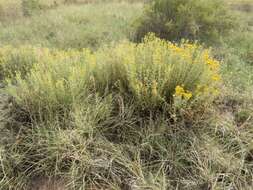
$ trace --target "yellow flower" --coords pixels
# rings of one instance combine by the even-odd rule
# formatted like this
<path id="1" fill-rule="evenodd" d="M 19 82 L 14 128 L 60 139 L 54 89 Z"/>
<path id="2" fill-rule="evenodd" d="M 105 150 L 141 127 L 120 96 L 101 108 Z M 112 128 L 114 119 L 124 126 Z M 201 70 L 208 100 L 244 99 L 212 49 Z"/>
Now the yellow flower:
<path id="1" fill-rule="evenodd" d="M 220 64 L 219 63 L 218 61 L 212 59 L 208 59 L 207 61 L 206 59 L 206 62 L 212 70 L 217 70 L 218 69 Z"/>
<path id="2" fill-rule="evenodd" d="M 220 91 L 219 90 L 214 88 L 212 92 L 212 93 L 216 96 L 220 94 Z"/>
<path id="3" fill-rule="evenodd" d="M 157 82 L 155 81 L 153 81 L 152 86 L 152 94 L 153 96 L 157 96 L 158 92 L 157 91 Z"/>
<path id="4" fill-rule="evenodd" d="M 188 100 L 192 97 L 192 93 L 191 92 L 187 92 L 183 94 L 183 97 Z"/>
<path id="5" fill-rule="evenodd" d="M 204 59 L 207 61 L 210 59 L 209 52 L 210 51 L 205 50 L 203 54 Z"/>
<path id="6" fill-rule="evenodd" d="M 189 91 L 184 90 L 184 88 L 183 87 L 178 85 L 177 87 L 176 85 L 175 92 L 175 96 L 182 97 L 185 99 L 189 100 L 192 96 L 192 93 Z"/>
<path id="7" fill-rule="evenodd" d="M 220 81 L 221 79 L 220 75 L 217 74 L 212 76 L 212 80 L 216 81 Z"/>
<path id="8" fill-rule="evenodd" d="M 153 56 L 153 60 L 154 64 L 158 64 L 162 63 L 162 52 L 161 48 L 156 48 L 156 50 L 154 52 Z"/>
<path id="9" fill-rule="evenodd" d="M 91 55 L 90 58 L 90 60 L 89 60 L 91 64 L 96 64 L 96 59 L 95 55 Z"/>
<path id="10" fill-rule="evenodd" d="M 184 88 L 178 85 L 177 87 L 176 85 L 175 91 L 175 95 L 181 96 L 182 94 L 183 92 L 184 94 Z"/>

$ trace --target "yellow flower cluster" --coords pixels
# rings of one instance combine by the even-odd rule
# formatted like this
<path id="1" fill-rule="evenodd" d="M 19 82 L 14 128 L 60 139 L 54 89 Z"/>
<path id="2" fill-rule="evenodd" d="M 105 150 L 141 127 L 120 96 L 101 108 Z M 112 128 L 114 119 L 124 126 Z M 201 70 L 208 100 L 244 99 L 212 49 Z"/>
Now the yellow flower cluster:
<path id="1" fill-rule="evenodd" d="M 163 95 L 170 93 L 169 96 L 179 96 L 186 100 L 206 94 L 213 94 L 211 89 L 218 89 L 217 85 L 221 78 L 219 71 L 220 63 L 212 57 L 209 50 L 204 49 L 204 47 L 195 43 L 192 44 L 186 41 L 179 44 L 172 43 L 155 37 L 152 33 L 151 35 L 146 36 L 143 42 L 138 44 L 134 44 L 126 41 L 116 46 L 108 52 L 108 56 L 113 57 L 113 62 L 111 59 L 110 62 L 120 63 L 125 70 L 124 73 L 128 78 L 127 80 L 131 90 L 137 98 L 141 100 L 150 98 L 159 100 L 166 99 Z M 191 86 L 191 91 L 184 89 L 184 86 Z M 175 90 L 175 80 L 178 85 Z M 197 89 L 197 86 L 202 87 Z"/>
<path id="2" fill-rule="evenodd" d="M 173 52 L 174 53 L 186 60 L 190 62 L 191 62 L 192 58 L 192 47 L 194 46 L 189 47 L 191 46 L 187 46 L 188 44 L 183 47 L 180 47 L 174 44 L 170 44 L 169 47 Z"/>
<path id="3" fill-rule="evenodd" d="M 175 96 L 185 98 L 183 99 L 190 100 L 188 99 L 192 98 L 192 93 L 189 91 L 184 89 L 182 86 L 178 85 L 177 87 L 176 85 L 175 92 Z"/>
<path id="4" fill-rule="evenodd" d="M 203 57 L 205 62 L 210 68 L 212 70 L 218 70 L 220 66 L 220 63 L 216 60 L 211 58 L 209 54 L 209 51 L 205 50 L 203 53 Z"/>
<path id="5" fill-rule="evenodd" d="M 92 52 L 88 49 L 83 49 L 82 51 L 72 50 L 63 51 L 43 48 L 28 47 L 23 49 L 19 48 L 7 47 L 3 49 L 0 48 L 0 69 L 4 75 L 3 77 L 11 77 L 16 76 L 16 73 L 20 73 L 20 79 L 15 78 L 23 83 L 23 78 L 27 73 L 31 74 L 29 80 L 34 81 L 34 93 L 41 89 L 41 92 L 47 92 L 50 96 L 55 98 L 78 94 L 86 88 L 94 92 L 98 91 L 102 95 L 106 91 L 117 90 L 126 94 L 131 93 L 131 96 L 142 106 L 156 106 L 165 103 L 169 103 L 173 100 L 173 96 L 188 100 L 201 96 L 217 94 L 218 85 L 221 78 L 219 74 L 219 69 L 220 63 L 211 56 L 209 52 L 199 45 L 186 42 L 179 44 L 174 44 L 151 35 L 146 37 L 142 43 L 137 44 L 127 41 L 122 42 L 114 46 L 110 46 L 102 48 L 98 51 Z"/>
<path id="6" fill-rule="evenodd" d="M 220 81 L 221 80 L 221 76 L 217 74 L 216 74 L 212 76 L 212 80 L 216 81 Z"/>

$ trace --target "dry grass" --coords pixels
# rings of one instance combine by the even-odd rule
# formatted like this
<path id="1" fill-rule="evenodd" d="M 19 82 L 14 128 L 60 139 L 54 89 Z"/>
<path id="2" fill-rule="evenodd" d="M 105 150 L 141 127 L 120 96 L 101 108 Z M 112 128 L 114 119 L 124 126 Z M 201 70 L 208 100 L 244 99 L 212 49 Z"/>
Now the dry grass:
<path id="1" fill-rule="evenodd" d="M 11 20 L 9 21 L 15 20 L 21 17 L 22 17 L 22 13 L 21 2 L 20 0 L 10 0 L 6 1 L 4 0 L 0 0 L 0 21 Z"/>

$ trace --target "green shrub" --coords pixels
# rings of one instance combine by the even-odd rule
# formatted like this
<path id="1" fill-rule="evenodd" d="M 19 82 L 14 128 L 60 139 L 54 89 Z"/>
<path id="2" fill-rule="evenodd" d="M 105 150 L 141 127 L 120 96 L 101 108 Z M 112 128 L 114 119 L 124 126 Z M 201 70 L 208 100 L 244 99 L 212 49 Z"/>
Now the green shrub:
<path id="1" fill-rule="evenodd" d="M 214 0 L 210 1 L 206 0 L 153 0 L 147 7 L 143 15 L 137 22 L 136 37 L 135 35 L 136 40 L 140 41 L 148 32 L 152 32 L 156 33 L 159 37 L 174 41 L 178 41 L 182 38 L 193 40 L 201 40 L 202 42 L 211 43 L 218 42 L 222 36 L 227 34 L 235 25 L 234 18 L 230 14 L 224 2 L 220 0 Z"/>
<path id="2" fill-rule="evenodd" d="M 41 9 L 39 8 L 41 8 L 38 0 L 22 0 L 22 5 L 23 15 L 26 16 L 30 16 L 35 12 L 39 10 Z"/>

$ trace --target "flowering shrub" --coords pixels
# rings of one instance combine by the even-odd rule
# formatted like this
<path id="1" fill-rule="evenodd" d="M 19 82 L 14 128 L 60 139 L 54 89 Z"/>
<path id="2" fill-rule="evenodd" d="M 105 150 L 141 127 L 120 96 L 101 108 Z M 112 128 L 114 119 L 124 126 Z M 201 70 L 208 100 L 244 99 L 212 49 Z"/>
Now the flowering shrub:
<path id="1" fill-rule="evenodd" d="M 42 53 L 43 57 L 39 56 L 40 58 L 36 64 L 32 64 L 30 71 L 25 73 L 25 77 L 19 70 L 14 78 L 6 79 L 8 84 L 7 89 L 11 95 L 13 95 L 19 104 L 32 115 L 42 111 L 45 117 L 50 117 L 58 113 L 64 114 L 69 111 L 72 105 L 78 102 L 79 98 L 84 94 L 85 90 L 86 76 L 86 71 L 89 65 L 84 63 L 89 59 L 90 51 L 78 52 L 80 51 L 50 51 L 47 49 L 37 49 L 36 57 L 38 52 Z M 84 54 L 86 58 L 84 59 Z"/>
<path id="2" fill-rule="evenodd" d="M 173 102 L 173 97 L 178 96 L 189 100 L 194 99 L 202 94 L 210 93 L 208 95 L 217 93 L 217 86 L 221 79 L 219 72 L 220 63 L 211 57 L 210 52 L 199 45 L 186 42 L 182 42 L 181 44 L 174 44 L 157 38 L 153 35 L 149 35 L 144 39 L 144 43 L 136 44 L 129 42 L 125 42 L 102 52 L 103 62 L 96 66 L 96 71 L 100 71 L 95 76 L 95 80 L 102 93 L 107 89 L 111 91 L 115 90 L 126 96 L 123 97 L 129 97 L 134 99 L 136 104 L 143 108 L 149 108 L 160 107 Z"/>
<path id="3" fill-rule="evenodd" d="M 126 102 L 133 102 L 136 107 L 143 109 L 160 109 L 167 105 L 172 104 L 175 97 L 190 101 L 194 100 L 207 92 L 211 97 L 217 90 L 217 86 L 220 81 L 219 69 L 220 63 L 211 57 L 209 51 L 196 44 L 190 44 L 186 42 L 179 44 L 174 44 L 157 38 L 153 35 L 148 35 L 142 43 L 137 44 L 126 41 L 112 47 L 105 48 L 93 53 L 88 50 L 78 51 L 50 51 L 38 60 L 38 63 L 33 65 L 31 70 L 26 77 L 22 77 L 22 71 L 18 70 L 18 73 L 15 78 L 17 82 L 14 86 L 10 81 L 7 90 L 16 98 L 17 102 L 31 113 L 46 112 L 51 114 L 65 111 L 69 112 L 74 104 L 79 104 L 89 95 L 98 95 L 102 97 L 112 94 L 120 94 Z"/>

